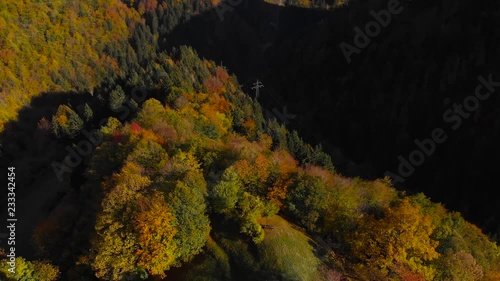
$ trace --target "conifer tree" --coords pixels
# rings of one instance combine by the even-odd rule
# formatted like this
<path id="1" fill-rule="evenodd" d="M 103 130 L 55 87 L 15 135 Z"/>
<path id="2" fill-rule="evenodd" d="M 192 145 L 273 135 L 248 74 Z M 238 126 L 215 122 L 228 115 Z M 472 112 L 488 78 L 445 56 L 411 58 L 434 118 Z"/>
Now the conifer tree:
<path id="1" fill-rule="evenodd" d="M 88 104 L 89 103 L 85 103 L 84 108 L 84 113 L 85 121 L 88 122 L 92 120 L 93 116 L 93 112 L 91 108 Z"/>
<path id="2" fill-rule="evenodd" d="M 60 105 L 56 113 L 52 119 L 53 130 L 56 136 L 60 138 L 65 137 L 74 138 L 80 131 L 83 127 L 83 122 L 79 115 L 72 109 L 66 105 Z"/>

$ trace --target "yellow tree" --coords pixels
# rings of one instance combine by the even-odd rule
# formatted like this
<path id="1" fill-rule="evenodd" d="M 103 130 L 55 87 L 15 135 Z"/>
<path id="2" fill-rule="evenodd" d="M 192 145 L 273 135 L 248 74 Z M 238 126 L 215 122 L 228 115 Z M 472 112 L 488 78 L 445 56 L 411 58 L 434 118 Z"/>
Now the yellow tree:
<path id="1" fill-rule="evenodd" d="M 51 264 L 45 261 L 29 261 L 21 257 L 16 257 L 16 262 L 15 273 L 13 273 L 8 269 L 11 269 L 9 265 L 9 258 L 4 257 L 5 253 L 0 251 L 0 256 L 4 256 L 0 260 L 0 277 L 3 280 L 35 280 L 52 281 L 57 280 L 60 275 L 59 269 Z"/>
<path id="2" fill-rule="evenodd" d="M 134 248 L 136 245 L 136 237 L 120 222 L 114 222 L 105 229 L 101 230 L 95 238 L 93 242 L 90 264 L 95 273 L 96 277 L 105 280 L 109 280 L 116 281 L 135 276 L 136 272 L 136 266 L 137 258 L 134 252 Z"/>
<path id="3" fill-rule="evenodd" d="M 103 199 L 102 204 L 103 212 L 112 214 L 123 207 L 128 202 L 134 198 L 139 191 L 151 184 L 151 180 L 147 176 L 143 176 L 142 173 L 143 168 L 139 165 L 133 162 L 127 162 L 124 165 L 119 174 L 114 175 L 111 181 L 104 183 L 103 188 L 107 185 L 112 185 L 112 187 Z"/>
<path id="4" fill-rule="evenodd" d="M 175 258 L 174 253 L 176 249 L 173 238 L 177 231 L 173 224 L 175 220 L 174 216 L 168 207 L 163 197 L 160 192 L 155 192 L 149 197 L 144 197 L 138 200 L 139 211 L 135 217 L 134 226 L 138 236 L 138 242 L 139 248 L 136 252 L 138 259 L 137 265 L 147 270 L 150 274 L 165 277 L 164 273 L 173 263 Z"/>
<path id="5" fill-rule="evenodd" d="M 388 209 L 383 217 L 379 219 L 369 216 L 361 221 L 357 230 L 352 236 L 348 238 L 351 246 L 352 255 L 371 269 L 377 269 L 385 275 L 396 272 L 398 267 L 403 266 L 407 268 L 411 271 L 425 276 L 427 280 L 432 280 L 435 274 L 435 270 L 428 265 L 430 261 L 438 258 L 439 256 L 435 249 L 438 243 L 430 238 L 433 230 L 431 218 L 422 214 L 419 208 L 412 205 L 409 199 L 405 198 L 396 206 Z"/>

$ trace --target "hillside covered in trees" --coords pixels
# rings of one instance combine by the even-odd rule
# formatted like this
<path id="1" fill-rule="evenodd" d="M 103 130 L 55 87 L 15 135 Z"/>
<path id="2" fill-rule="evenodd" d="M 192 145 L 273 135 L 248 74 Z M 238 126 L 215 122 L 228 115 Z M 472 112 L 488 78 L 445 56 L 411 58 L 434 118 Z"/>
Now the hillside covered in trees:
<path id="1" fill-rule="evenodd" d="M 435 151 L 409 175 L 394 182 L 397 188 L 413 192 L 423 192 L 434 200 L 442 202 L 493 235 L 500 235 L 500 200 L 491 195 L 491 183 L 496 182 L 500 150 L 498 145 L 500 120 L 498 90 L 476 105 L 467 99 L 481 86 L 480 93 L 486 90 L 478 78 L 500 82 L 500 31 L 500 2 L 488 0 L 472 4 L 465 0 L 449 1 L 405 0 L 397 1 L 402 12 L 392 15 L 384 28 L 371 27 L 376 35 L 357 48 L 355 38 L 362 40 L 359 30 L 366 34 L 368 24 L 377 22 L 374 14 L 381 16 L 390 1 L 349 1 L 348 5 L 336 6 L 332 1 L 292 1 L 271 1 L 243 1 L 230 12 L 226 12 L 222 22 L 208 12 L 179 25 L 160 40 L 168 48 L 181 45 L 191 45 L 201 56 L 222 63 L 236 74 L 246 93 L 254 93 L 252 86 L 258 78 L 264 86 L 258 102 L 269 111 L 275 109 L 295 115 L 295 119 L 288 119 L 287 127 L 297 130 L 308 143 L 321 143 L 325 151 L 332 155 L 336 169 L 344 175 L 373 179 L 384 177 L 387 171 L 396 174 L 401 161 L 400 156 L 407 159 L 412 151 L 419 148 L 414 141 L 428 139 L 435 128 L 443 128 L 448 137 L 445 143 L 437 145 Z M 341 44 L 349 44 L 356 51 L 349 54 L 350 62 L 342 51 Z M 457 112 L 465 101 L 471 102 L 467 107 L 463 113 Z"/>
<path id="2" fill-rule="evenodd" d="M 260 102 L 243 89 L 237 77 L 220 64 L 202 57 L 190 46 L 164 48 L 171 43 L 168 36 L 176 27 L 205 12 L 211 17 L 218 17 L 214 6 L 221 3 L 202 1 L 195 5 L 180 1 L 85 1 L 62 5 L 41 1 L 21 4 L 1 3 L 1 20 L 13 28 L 0 30 L 5 75 L 2 79 L 2 170 L 16 166 L 16 202 L 19 207 L 16 268 L 15 274 L 9 273 L 9 247 L 2 243 L 0 274 L 1 280 L 277 280 L 500 280 L 500 249 L 496 243 L 457 212 L 449 211 L 441 204 L 430 200 L 422 193 L 409 194 L 394 188 L 389 177 L 372 180 L 344 177 L 336 169 L 334 160 L 318 145 L 311 145 L 304 141 L 300 132 L 287 128 L 282 120 L 264 115 Z M 37 29 L 56 36 L 52 51 L 46 36 L 29 38 Z M 34 6 L 49 17 L 48 21 L 28 20 L 36 14 Z M 4 201 L 1 214 L 8 208 Z M 73 46 L 63 45 L 73 40 Z"/>

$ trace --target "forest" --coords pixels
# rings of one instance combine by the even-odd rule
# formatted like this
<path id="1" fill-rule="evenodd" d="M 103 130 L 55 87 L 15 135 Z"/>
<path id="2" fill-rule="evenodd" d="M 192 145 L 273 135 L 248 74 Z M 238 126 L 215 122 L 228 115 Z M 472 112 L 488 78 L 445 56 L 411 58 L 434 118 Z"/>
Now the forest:
<path id="1" fill-rule="evenodd" d="M 290 104 L 293 110 L 299 109 L 291 99 L 301 91 L 304 96 L 321 86 L 302 84 L 289 94 L 277 88 L 288 70 L 274 73 L 275 83 L 263 89 L 277 97 L 257 98 L 251 88 L 255 69 L 263 67 L 260 55 L 272 57 L 276 49 L 257 51 L 260 43 L 272 41 L 279 46 L 291 45 L 307 33 L 296 25 L 315 24 L 320 16 L 327 20 L 362 4 L 339 1 L 246 1 L 172 0 L 110 0 L 54 1 L 32 0 L 17 2 L 0 0 L 0 139 L 1 173 L 15 166 L 15 201 L 17 205 L 15 273 L 11 264 L 12 245 L 0 237 L 0 279 L 8 281 L 103 280 L 113 281 L 128 280 L 248 280 L 333 281 L 352 280 L 451 281 L 500 280 L 500 250 L 496 237 L 445 204 L 429 198 L 426 189 L 405 188 L 389 176 L 365 177 L 358 171 L 346 172 L 343 162 L 349 153 L 340 155 L 326 146 L 325 134 L 312 134 L 319 124 L 307 126 L 315 112 L 306 113 L 290 124 L 269 110 L 273 106 Z M 268 13 L 285 9 L 286 32 L 275 35 L 267 30 L 252 35 L 252 26 L 261 24 L 250 16 L 259 7 L 269 7 Z M 241 56 L 245 34 L 259 38 L 247 56 Z M 349 116 L 339 97 L 333 128 Z M 10 195 L 2 191 L 1 218 L 5 223 Z M 279 63 L 288 66 L 286 55 L 276 55 L 267 65 L 271 70 Z M 361 63 L 355 58 L 348 80 L 368 72 L 368 68 L 353 72 Z M 314 60 L 330 56 L 325 46 Z M 225 66 L 221 61 L 221 54 L 235 58 Z M 346 91 L 348 82 L 335 81 Z M 221 18 L 220 5 L 229 6 Z M 376 55 L 367 50 L 365 61 Z M 299 72 L 314 68 L 311 62 Z M 372 118 L 382 121 L 385 113 Z M 293 21 L 302 14 L 304 22 Z M 367 76 L 358 81 L 374 79 Z"/>

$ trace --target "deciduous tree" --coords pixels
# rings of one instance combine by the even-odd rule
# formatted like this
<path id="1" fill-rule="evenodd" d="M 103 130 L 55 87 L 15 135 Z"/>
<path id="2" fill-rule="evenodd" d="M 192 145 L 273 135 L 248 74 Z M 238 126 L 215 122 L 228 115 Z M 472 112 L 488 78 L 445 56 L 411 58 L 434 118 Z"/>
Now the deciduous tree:
<path id="1" fill-rule="evenodd" d="M 397 264 L 401 264 L 407 267 L 413 272 L 424 275 L 429 280 L 433 280 L 435 273 L 435 269 L 431 267 L 430 262 L 440 256 L 435 250 L 438 243 L 430 238 L 433 230 L 430 217 L 422 215 L 418 207 L 412 205 L 409 199 L 405 198 L 398 205 L 388 209 L 383 217 L 378 219 L 373 216 L 369 216 L 361 220 L 357 230 L 349 240 L 351 247 L 351 255 L 363 263 L 368 267 L 379 269 L 382 273 L 386 275 L 395 270 Z"/>
<path id="2" fill-rule="evenodd" d="M 214 186 L 211 193 L 212 201 L 212 206 L 215 212 L 222 213 L 226 212 L 234 208 L 238 200 L 238 194 L 241 190 L 242 184 L 237 174 L 234 170 L 234 168 L 230 167 L 224 171 L 220 182 Z"/>
<path id="3" fill-rule="evenodd" d="M 160 192 L 154 192 L 152 195 L 140 198 L 137 203 L 139 210 L 134 219 L 134 228 L 138 236 L 137 242 L 139 246 L 135 253 L 138 257 L 137 265 L 147 270 L 152 275 L 157 275 L 161 277 L 165 277 L 165 271 L 168 270 L 175 260 L 175 253 L 176 249 L 173 238 L 177 231 L 173 224 L 175 223 L 175 218 L 165 202 L 164 198 Z"/>

